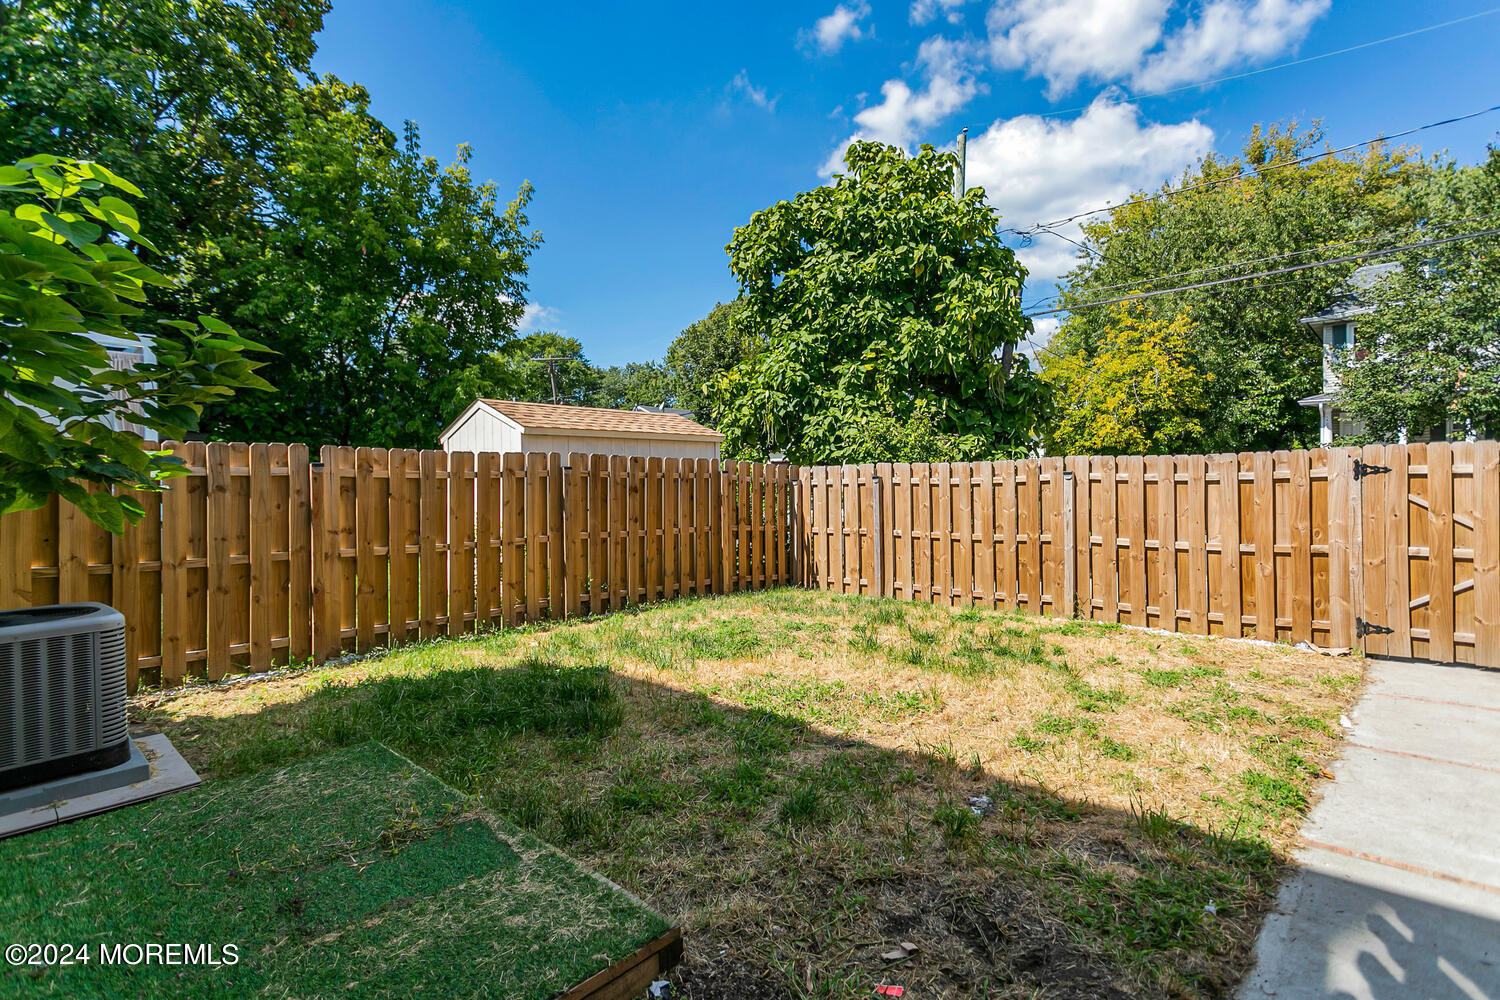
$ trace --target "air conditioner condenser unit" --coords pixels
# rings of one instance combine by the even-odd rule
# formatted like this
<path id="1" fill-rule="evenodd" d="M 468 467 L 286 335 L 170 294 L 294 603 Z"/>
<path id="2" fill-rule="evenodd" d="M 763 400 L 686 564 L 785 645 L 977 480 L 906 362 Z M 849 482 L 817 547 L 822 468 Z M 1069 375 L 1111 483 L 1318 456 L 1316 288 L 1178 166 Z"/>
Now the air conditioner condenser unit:
<path id="1" fill-rule="evenodd" d="M 0 792 L 122 764 L 132 756 L 126 717 L 126 671 L 123 615 L 104 604 L 80 603 L 0 611 Z"/>

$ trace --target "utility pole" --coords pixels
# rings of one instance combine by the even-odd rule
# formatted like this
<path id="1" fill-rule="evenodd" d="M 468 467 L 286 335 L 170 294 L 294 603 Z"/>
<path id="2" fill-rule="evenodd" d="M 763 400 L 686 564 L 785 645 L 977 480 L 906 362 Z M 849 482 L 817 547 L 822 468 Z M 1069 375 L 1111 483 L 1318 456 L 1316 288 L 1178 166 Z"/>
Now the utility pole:
<path id="1" fill-rule="evenodd" d="M 575 359 L 568 357 L 535 357 L 530 360 L 546 364 L 549 377 L 549 382 L 551 389 L 552 403 L 556 405 L 559 401 L 555 375 L 555 364 Z"/>
<path id="2" fill-rule="evenodd" d="M 956 153 L 958 161 L 958 167 L 955 179 L 955 199 L 962 199 L 966 190 L 966 155 L 967 127 L 964 127 L 957 138 L 957 144 Z"/>

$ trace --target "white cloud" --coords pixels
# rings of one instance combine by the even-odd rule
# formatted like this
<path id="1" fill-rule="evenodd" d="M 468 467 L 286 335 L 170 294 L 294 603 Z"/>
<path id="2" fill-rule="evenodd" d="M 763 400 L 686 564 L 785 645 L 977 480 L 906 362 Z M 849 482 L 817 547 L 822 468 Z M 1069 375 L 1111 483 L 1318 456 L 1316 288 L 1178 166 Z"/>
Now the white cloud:
<path id="1" fill-rule="evenodd" d="M 730 85 L 731 92 L 740 94 L 753 105 L 774 114 L 779 97 L 769 98 L 765 88 L 753 85 L 748 77 L 747 71 L 742 69 L 735 77 Z"/>
<path id="2" fill-rule="evenodd" d="M 868 0 L 860 0 L 853 7 L 840 2 L 830 14 L 818 19 L 811 30 L 804 35 L 805 40 L 811 41 L 823 55 L 838 52 L 847 41 L 857 41 L 870 35 L 871 29 L 860 24 L 871 13 Z"/>
<path id="3" fill-rule="evenodd" d="M 1329 10 L 1331 0 L 1210 0 L 1184 28 L 1167 39 L 1160 52 L 1154 53 L 1132 81 L 1137 88 L 1149 91 L 1205 80 L 1232 68 L 1269 59 L 1301 43 L 1316 20 Z"/>
<path id="4" fill-rule="evenodd" d="M 1175 0 L 997 0 L 987 16 L 991 60 L 1002 69 L 1022 69 L 1047 81 L 1047 97 L 1054 100 L 1072 91 L 1081 81 L 1128 81 L 1138 90 L 1151 91 L 1205 80 L 1229 68 L 1264 61 L 1292 48 L 1304 40 L 1311 25 L 1329 9 L 1331 0 L 1206 0 L 1178 27 L 1169 27 Z"/>
<path id="5" fill-rule="evenodd" d="M 529 302 L 524 306 L 522 315 L 516 331 L 518 336 L 524 336 L 544 328 L 555 328 L 560 319 L 560 313 L 557 309 L 534 302 Z"/>
<path id="6" fill-rule="evenodd" d="M 1159 42 L 1171 0 L 999 0 L 987 15 L 991 58 L 998 67 L 1008 69 L 1024 68 L 1029 75 L 1046 78 L 1049 100 L 1068 94 L 1082 79 L 1108 80 L 1124 78 L 1138 70 L 1146 53 Z"/>
<path id="7" fill-rule="evenodd" d="M 909 19 L 911 24 L 919 26 L 928 24 L 942 14 L 950 24 L 960 24 L 963 18 L 962 7 L 970 0 L 913 0 L 910 6 Z"/>
<path id="8" fill-rule="evenodd" d="M 969 186 L 983 186 L 988 200 L 1001 213 L 1004 224 L 1023 227 L 1041 221 L 1050 221 L 1085 209 L 1123 201 L 1136 191 L 1155 187 L 1210 150 L 1215 135 L 1210 128 L 1196 120 L 1173 124 L 1143 123 L 1137 106 L 1110 102 L 1109 95 L 1101 95 L 1079 118 L 1067 120 L 1027 116 L 998 120 L 968 141 L 966 175 Z M 1053 280 L 1070 269 L 1079 250 L 1059 237 L 1040 236 L 1033 246 L 1018 251 L 1034 282 Z M 1058 228 L 1064 235 L 1081 240 L 1081 230 L 1076 222 Z"/>
<path id="9" fill-rule="evenodd" d="M 986 88 L 977 78 L 979 48 L 972 43 L 935 36 L 923 42 L 919 49 L 915 67 L 921 72 L 924 82 L 916 91 L 902 79 L 890 79 L 881 86 L 881 102 L 866 108 L 854 116 L 857 132 L 837 148 L 824 165 L 823 174 L 828 175 L 841 168 L 843 151 L 851 141 L 866 139 L 907 147 L 927 129 L 963 107 Z"/>

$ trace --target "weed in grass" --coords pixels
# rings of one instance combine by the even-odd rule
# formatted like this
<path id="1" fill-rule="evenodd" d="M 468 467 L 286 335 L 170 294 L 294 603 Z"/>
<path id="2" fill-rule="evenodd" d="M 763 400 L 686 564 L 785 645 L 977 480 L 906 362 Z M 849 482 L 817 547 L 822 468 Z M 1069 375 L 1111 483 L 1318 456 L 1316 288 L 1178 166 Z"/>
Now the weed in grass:
<path id="1" fill-rule="evenodd" d="M 1135 826 L 1149 839 L 1159 842 L 1168 841 L 1176 835 L 1181 826 L 1164 810 L 1157 807 L 1150 807 L 1133 795 L 1130 800 L 1129 811 Z"/>
<path id="2" fill-rule="evenodd" d="M 585 844 L 596 846 L 607 843 L 609 826 L 605 815 L 591 803 L 576 803 L 566 802 L 558 805 L 550 821 L 542 829 L 550 838 L 565 844 Z"/>
<path id="3" fill-rule="evenodd" d="M 1129 700 L 1128 694 L 1120 689 L 1101 688 L 1082 680 L 1075 679 L 1068 682 L 1066 688 L 1075 698 L 1081 710 L 1092 713 L 1112 712 Z"/>
<path id="4" fill-rule="evenodd" d="M 970 606 L 955 612 L 951 616 L 953 620 L 965 622 L 975 622 L 982 621 L 985 616 L 984 610 L 976 606 Z"/>
<path id="5" fill-rule="evenodd" d="M 869 623 L 878 625 L 883 624 L 898 624 L 906 622 L 908 603 L 901 600 L 887 599 L 873 602 L 866 613 L 866 618 Z"/>
<path id="6" fill-rule="evenodd" d="M 1078 726 L 1078 722 L 1073 719 L 1053 714 L 1045 714 L 1035 719 L 1033 725 L 1037 731 L 1050 735 L 1063 736 L 1069 735 Z"/>
<path id="7" fill-rule="evenodd" d="M 700 780 L 706 796 L 710 802 L 726 805 L 745 814 L 752 814 L 776 791 L 777 781 L 764 766 L 757 762 L 749 760 L 742 760 L 733 766 L 714 770 L 704 775 Z"/>
<path id="8" fill-rule="evenodd" d="M 1047 741 L 1031 735 L 1025 732 L 1019 732 L 1011 737 L 1011 745 L 1029 753 L 1038 753 L 1045 750 L 1048 745 Z"/>
<path id="9" fill-rule="evenodd" d="M 967 636 L 961 636 L 957 646 L 948 657 L 943 658 L 940 662 L 946 672 L 968 679 L 976 679 L 992 677 L 998 672 L 999 665 L 984 648 L 975 646 Z"/>
<path id="10" fill-rule="evenodd" d="M 908 623 L 904 626 L 904 630 L 917 648 L 934 646 L 939 638 L 939 631 L 933 630 L 921 629 L 912 624 Z"/>
<path id="11" fill-rule="evenodd" d="M 1360 683 L 1360 678 L 1356 673 L 1336 675 L 1322 675 L 1317 678 L 1319 684 L 1335 693 L 1345 693 L 1354 689 Z"/>
<path id="12" fill-rule="evenodd" d="M 1246 750 L 1252 756 L 1271 767 L 1273 771 L 1291 779 L 1310 776 L 1318 770 L 1298 750 L 1304 742 L 1296 739 L 1287 740 L 1269 735 L 1261 735 L 1250 738 L 1246 745 Z"/>
<path id="13" fill-rule="evenodd" d="M 1306 793 L 1293 782 L 1284 778 L 1273 777 L 1257 770 L 1247 770 L 1240 775 L 1240 781 L 1248 793 L 1252 804 L 1279 814 L 1299 812 L 1305 809 L 1307 804 Z"/>
<path id="14" fill-rule="evenodd" d="M 891 657 L 898 662 L 922 669 L 928 669 L 931 658 L 931 654 L 928 648 L 914 645 L 905 645 L 898 648 Z"/>
<path id="15" fill-rule="evenodd" d="M 695 657 L 701 659 L 719 660 L 748 658 L 766 646 L 773 637 L 769 636 L 753 622 L 735 618 L 723 618 L 685 631 L 681 637 L 688 651 Z"/>
<path id="16" fill-rule="evenodd" d="M 1142 672 L 1143 678 L 1148 685 L 1158 688 L 1173 688 L 1181 685 L 1185 677 L 1185 671 L 1177 669 L 1147 669 Z"/>
<path id="17" fill-rule="evenodd" d="M 967 806 L 945 803 L 937 807 L 934 813 L 934 824 L 941 832 L 944 838 L 950 845 L 968 843 L 973 839 L 980 825 L 980 816 Z"/>
<path id="18" fill-rule="evenodd" d="M 680 796 L 679 786 L 664 775 L 659 765 L 646 760 L 634 760 L 629 762 L 617 772 L 608 793 L 608 801 L 612 808 L 626 812 L 658 814 L 673 807 Z"/>
<path id="19" fill-rule="evenodd" d="M 1337 732 L 1328 720 L 1321 718 L 1301 713 L 1294 713 L 1282 719 L 1283 724 L 1299 729 L 1331 737 L 1337 736 Z"/>
<path id="20" fill-rule="evenodd" d="M 1044 788 L 1021 786 L 1003 782 L 997 782 L 990 793 L 998 813 L 1009 821 L 1015 822 L 1033 818 L 1042 818 L 1066 821 L 1074 821 L 1080 818 L 1078 805 L 1055 794 Z"/>
<path id="21" fill-rule="evenodd" d="M 860 623 L 851 627 L 852 636 L 849 642 L 849 647 L 852 652 L 863 654 L 872 654 L 878 651 L 880 647 L 879 637 L 870 625 Z"/>
<path id="22" fill-rule="evenodd" d="M 731 725 L 736 751 L 744 758 L 766 758 L 783 756 L 791 749 L 796 728 L 796 723 L 769 712 L 751 711 L 734 720 Z"/>
<path id="23" fill-rule="evenodd" d="M 1138 755 L 1137 751 L 1130 746 L 1105 735 L 1100 735 L 1095 738 L 1095 746 L 1101 755 L 1111 759 L 1127 762 L 1137 759 Z"/>
<path id="24" fill-rule="evenodd" d="M 815 785 L 803 784 L 788 794 L 779 807 L 778 815 L 781 822 L 791 826 L 810 824 L 824 819 L 828 812 L 828 805 L 821 789 Z"/>
<path id="25" fill-rule="evenodd" d="M 958 766 L 958 752 L 951 740 L 945 740 L 928 747 L 934 763 L 948 770 L 956 770 Z"/>

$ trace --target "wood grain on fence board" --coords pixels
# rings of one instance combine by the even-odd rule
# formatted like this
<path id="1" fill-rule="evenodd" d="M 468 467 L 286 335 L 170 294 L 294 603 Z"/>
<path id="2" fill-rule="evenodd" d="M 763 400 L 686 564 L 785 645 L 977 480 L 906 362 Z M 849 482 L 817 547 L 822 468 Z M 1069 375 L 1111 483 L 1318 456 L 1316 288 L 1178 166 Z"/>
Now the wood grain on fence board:
<path id="1" fill-rule="evenodd" d="M 501 512 L 500 454 L 491 452 L 477 454 L 475 462 L 475 587 L 475 628 L 490 626 L 502 611 L 500 562 L 503 543 L 500 532 Z M 397 542 L 393 534 L 393 546 Z"/>
<path id="2" fill-rule="evenodd" d="M 1493 513 L 1500 509 L 1500 442 L 1484 441 L 1476 444 L 1472 464 L 1474 480 L 1472 516 L 1473 529 L 1474 631 L 1475 638 L 1474 663 L 1500 667 L 1500 518 Z"/>

